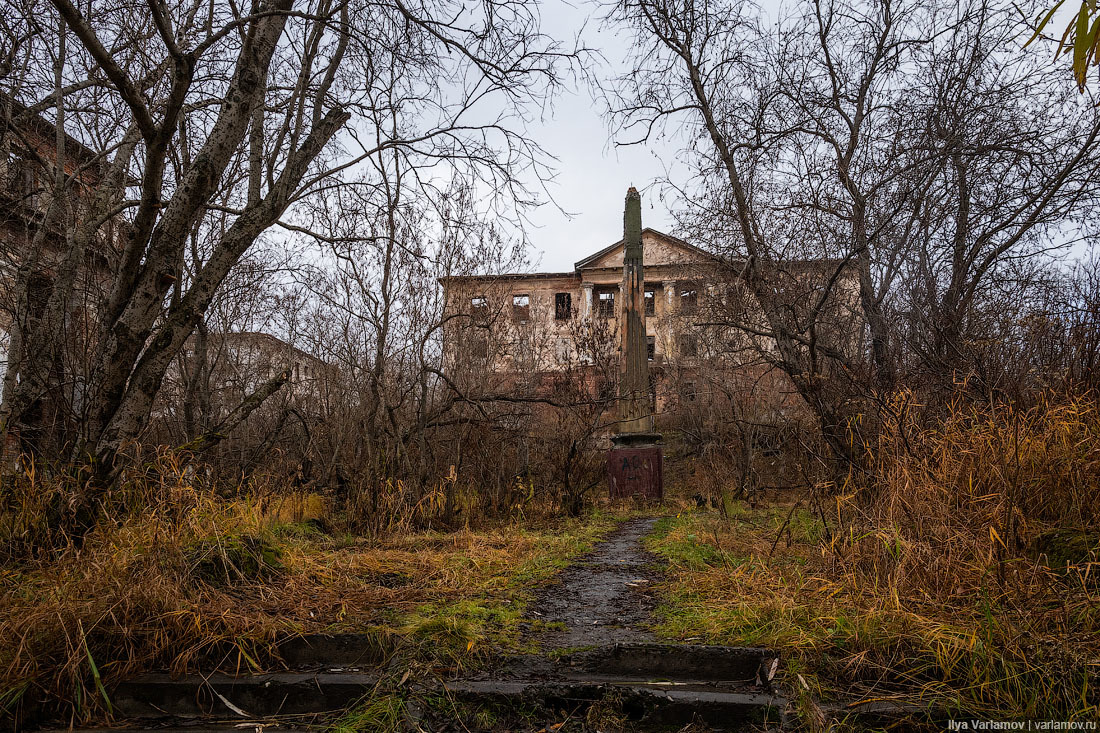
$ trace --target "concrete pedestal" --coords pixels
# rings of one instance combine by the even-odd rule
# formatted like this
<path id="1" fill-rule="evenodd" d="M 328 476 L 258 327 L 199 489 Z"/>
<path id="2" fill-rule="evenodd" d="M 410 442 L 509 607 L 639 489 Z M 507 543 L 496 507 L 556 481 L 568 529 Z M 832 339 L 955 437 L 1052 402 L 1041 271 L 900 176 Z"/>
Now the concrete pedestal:
<path id="1" fill-rule="evenodd" d="M 609 450 L 607 460 L 608 480 L 611 500 L 638 496 L 654 502 L 663 499 L 663 452 L 657 442 L 661 436 L 655 434 L 628 434 L 613 437 L 614 447 Z"/>

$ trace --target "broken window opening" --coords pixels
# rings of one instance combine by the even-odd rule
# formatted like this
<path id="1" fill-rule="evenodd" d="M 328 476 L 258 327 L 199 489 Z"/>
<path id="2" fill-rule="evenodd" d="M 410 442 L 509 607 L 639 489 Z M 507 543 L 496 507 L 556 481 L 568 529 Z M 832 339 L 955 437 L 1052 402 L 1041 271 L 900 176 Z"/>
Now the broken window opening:
<path id="1" fill-rule="evenodd" d="M 698 356 L 698 341 L 695 335 L 691 334 L 682 334 L 679 338 L 679 348 L 680 356 L 692 358 Z"/>
<path id="2" fill-rule="evenodd" d="M 602 291 L 598 293 L 598 304 L 597 312 L 601 317 L 610 318 L 614 317 L 615 313 L 615 291 L 607 290 L 609 291 Z"/>
<path id="3" fill-rule="evenodd" d="M 655 290 L 651 288 L 647 288 L 644 292 L 644 311 L 646 316 L 655 316 L 655 305 L 656 299 L 655 294 Z"/>
<path id="4" fill-rule="evenodd" d="M 654 361 L 656 353 L 655 348 L 655 336 L 647 336 L 647 357 L 648 361 Z"/>
<path id="5" fill-rule="evenodd" d="M 571 293 L 565 292 L 555 293 L 555 320 L 571 320 L 572 314 Z"/>
<path id="6" fill-rule="evenodd" d="M 50 298 L 54 289 L 54 281 L 50 275 L 43 273 L 35 273 L 30 276 L 27 287 L 28 292 L 29 320 L 36 322 L 44 316 Z"/>
<path id="7" fill-rule="evenodd" d="M 512 300 L 513 314 L 514 319 L 518 321 L 528 321 L 530 313 L 530 299 L 528 294 L 518 294 L 513 296 Z"/>
<path id="8" fill-rule="evenodd" d="M 694 312 L 698 305 L 698 290 L 693 286 L 680 288 L 680 308 L 682 312 L 689 313 Z"/>
<path id="9" fill-rule="evenodd" d="M 489 311 L 487 298 L 484 296 L 473 296 L 470 301 L 471 311 L 475 319 L 480 322 L 484 322 L 488 321 L 488 313 Z"/>

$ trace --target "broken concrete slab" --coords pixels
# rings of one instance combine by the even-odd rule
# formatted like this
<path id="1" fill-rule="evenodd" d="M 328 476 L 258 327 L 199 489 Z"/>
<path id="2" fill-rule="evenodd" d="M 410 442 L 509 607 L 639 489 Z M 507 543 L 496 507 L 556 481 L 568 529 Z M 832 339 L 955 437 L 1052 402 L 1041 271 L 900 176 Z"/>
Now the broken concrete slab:
<path id="1" fill-rule="evenodd" d="M 752 684 L 758 681 L 767 682 L 767 668 L 778 655 L 776 651 L 762 648 L 650 643 L 623 643 L 567 655 L 560 660 L 566 665 L 592 673 L 622 675 L 663 679 L 715 680 Z"/>
<path id="2" fill-rule="evenodd" d="M 121 683 L 112 694 L 112 703 L 121 716 L 129 718 L 172 717 L 231 717 L 248 718 L 330 712 L 349 708 L 371 691 L 377 682 L 377 676 L 358 673 L 278 673 L 235 677 L 223 674 L 174 678 L 168 673 L 148 673 Z"/>
<path id="3" fill-rule="evenodd" d="M 446 682 L 445 689 L 457 698 L 469 701 L 494 701 L 515 706 L 538 706 L 576 714 L 601 701 L 612 701 L 619 710 L 631 720 L 658 725 L 685 725 L 691 723 L 703 723 L 724 730 L 737 730 L 748 724 L 759 725 L 782 724 L 787 701 L 779 695 L 745 690 L 721 689 L 698 684 L 689 686 L 646 684 L 633 680 L 608 681 L 604 680 L 538 681 L 510 680 L 479 680 Z"/>

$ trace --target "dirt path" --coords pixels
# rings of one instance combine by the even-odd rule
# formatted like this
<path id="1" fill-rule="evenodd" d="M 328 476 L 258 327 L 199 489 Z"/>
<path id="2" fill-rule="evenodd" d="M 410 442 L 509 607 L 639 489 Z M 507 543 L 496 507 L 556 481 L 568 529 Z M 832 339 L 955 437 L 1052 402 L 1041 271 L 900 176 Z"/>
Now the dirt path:
<path id="1" fill-rule="evenodd" d="M 659 578 L 651 567 L 658 559 L 643 548 L 642 540 L 652 529 L 657 520 L 653 517 L 627 521 L 588 555 L 562 572 L 559 583 L 543 589 L 530 607 L 532 615 L 545 623 L 564 624 L 565 629 L 545 631 L 538 636 L 544 650 L 633 642 L 653 641 L 653 636 L 648 627 L 656 601 L 653 587 Z"/>

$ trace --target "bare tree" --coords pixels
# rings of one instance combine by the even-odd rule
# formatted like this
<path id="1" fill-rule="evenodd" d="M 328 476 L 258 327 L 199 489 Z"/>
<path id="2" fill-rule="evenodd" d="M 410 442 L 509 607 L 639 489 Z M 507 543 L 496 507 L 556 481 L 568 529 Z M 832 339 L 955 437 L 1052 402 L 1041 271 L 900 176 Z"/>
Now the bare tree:
<path id="1" fill-rule="evenodd" d="M 1091 218 L 1098 202 L 1092 182 L 1100 171 L 1100 117 L 1092 103 L 1077 96 L 1067 79 L 1039 59 L 1001 52 L 1019 31 L 1018 22 L 1006 11 L 976 3 L 960 19 L 953 32 L 922 50 L 907 113 L 920 122 L 920 134 L 912 144 L 929 155 L 929 186 L 914 208 L 917 213 L 913 254 L 906 264 L 905 313 L 914 324 L 909 344 L 924 372 L 948 386 L 975 374 L 974 344 L 998 335 L 987 312 L 1006 290 L 1026 290 L 1031 277 L 1026 262 L 1066 248 L 1080 237 L 1081 226 Z"/>
<path id="2" fill-rule="evenodd" d="M 545 98 L 556 84 L 560 50 L 538 33 L 535 9 L 519 2 L 490 2 L 472 14 L 445 3 L 356 4 L 353 0 L 315 0 L 301 5 L 275 0 L 246 7 L 214 3 L 124 5 L 105 1 L 79 7 L 60 0 L 49 6 L 5 0 L 11 56 L 5 67 L 8 98 L 21 100 L 6 121 L 5 134 L 21 127 L 31 115 L 54 110 L 58 144 L 41 162 L 57 179 L 43 220 L 58 220 L 66 236 L 55 267 L 39 267 L 39 245 L 23 259 L 15 285 L 17 314 L 26 314 L 36 271 L 53 276 L 48 303 L 41 320 L 16 320 L 3 395 L 2 429 L 35 448 L 34 406 L 48 387 L 50 355 L 67 342 L 64 314 L 72 295 L 71 274 L 83 269 L 94 243 L 112 225 L 116 236 L 107 249 L 106 295 L 94 314 L 99 328 L 88 373 L 80 376 L 85 417 L 68 441 L 74 461 L 94 460 L 100 473 L 110 470 L 122 445 L 140 435 L 170 363 L 179 354 L 242 256 L 257 245 L 277 248 L 291 234 L 331 243 L 342 235 L 317 227 L 316 204 L 340 182 L 358 178 L 363 185 L 384 188 L 392 183 L 394 170 L 371 172 L 370 164 L 386 155 L 406 160 L 402 170 L 420 170 L 429 192 L 444 170 L 489 184 L 501 203 L 528 204 L 533 197 L 517 176 L 526 167 L 541 175 L 539 151 L 510 126 L 526 102 Z M 102 173 L 82 189 L 76 207 L 61 190 L 84 179 L 63 164 L 70 137 L 82 139 Z"/>
<path id="3" fill-rule="evenodd" d="M 695 156 L 698 181 L 689 198 L 704 203 L 702 240 L 722 256 L 759 305 L 763 324 L 739 323 L 744 330 L 766 334 L 775 348 L 770 358 L 785 372 L 815 414 L 829 448 L 846 465 L 856 457 L 848 437 L 849 418 L 829 388 L 829 375 L 844 359 L 844 354 L 817 337 L 818 314 L 833 297 L 851 258 L 843 257 L 826 264 L 827 270 L 807 278 L 806 270 L 789 264 L 807 255 L 793 222 L 785 218 L 777 200 L 784 180 L 771 172 L 779 169 L 787 133 L 780 118 L 783 79 L 777 72 L 777 49 L 759 27 L 749 5 L 704 0 L 644 0 L 619 4 L 612 17 L 635 28 L 637 55 L 631 72 L 618 80 L 609 110 L 627 144 L 643 143 L 668 120 L 687 121 L 680 129 Z"/>
<path id="4" fill-rule="evenodd" d="M 767 357 L 784 371 L 817 418 L 826 443 L 842 467 L 859 461 L 863 415 L 876 407 L 865 399 L 893 388 L 902 350 L 919 350 L 918 361 L 948 383 L 967 366 L 965 346 L 982 299 L 1010 264 L 1066 243 L 1066 223 L 1086 217 L 1095 201 L 1086 183 L 1096 172 L 1098 119 L 1095 110 L 1073 98 L 1072 87 L 1031 58 L 997 52 L 1020 27 L 1018 17 L 980 1 L 963 4 L 915 4 L 889 0 L 823 0 L 764 30 L 752 5 L 718 0 L 640 0 L 616 4 L 610 18 L 635 29 L 637 50 L 631 72 L 615 81 L 608 110 L 622 144 L 642 144 L 673 123 L 691 154 L 693 181 L 677 185 L 685 228 L 724 259 L 759 307 L 760 319 L 717 318 L 765 339 Z M 845 328 L 845 316 L 857 314 L 869 332 L 866 359 L 826 333 Z M 891 321 L 903 312 L 924 320 L 899 334 Z M 851 272 L 858 286 L 854 304 L 847 295 Z"/>

